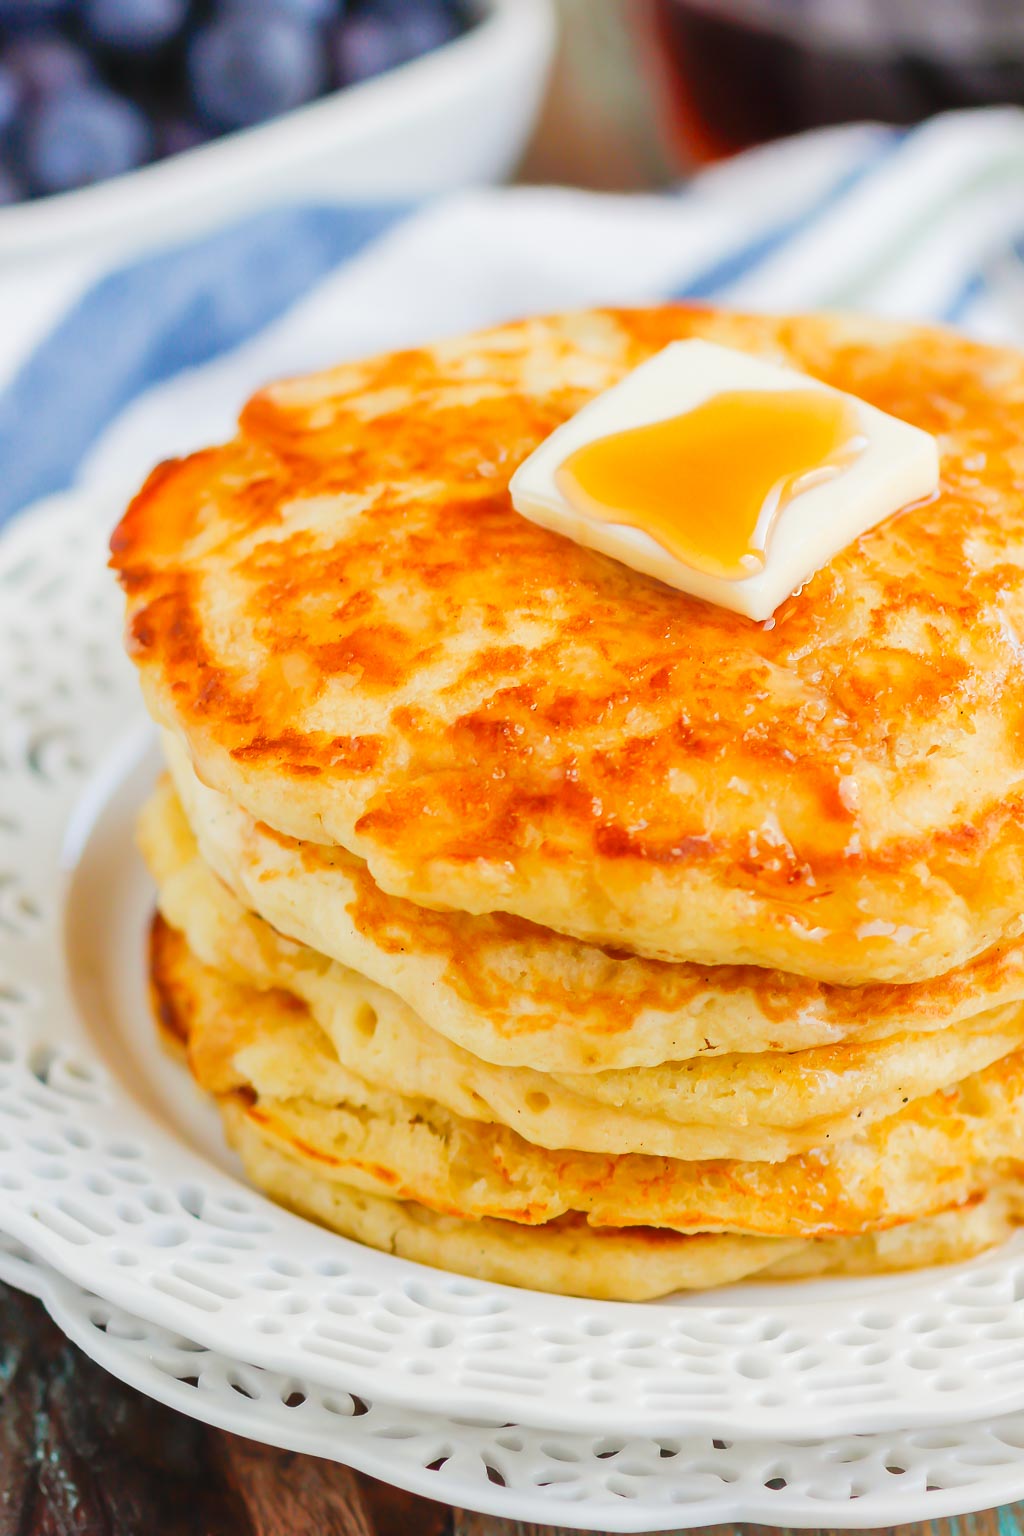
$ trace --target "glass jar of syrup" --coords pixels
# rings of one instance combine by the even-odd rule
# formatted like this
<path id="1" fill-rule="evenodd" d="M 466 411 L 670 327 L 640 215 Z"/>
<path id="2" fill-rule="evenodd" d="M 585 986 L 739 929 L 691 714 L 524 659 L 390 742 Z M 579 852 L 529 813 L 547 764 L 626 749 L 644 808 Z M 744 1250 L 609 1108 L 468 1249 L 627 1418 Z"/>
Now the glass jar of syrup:
<path id="1" fill-rule="evenodd" d="M 1024 5 L 1018 0 L 649 0 L 656 67 L 665 87 L 670 132 L 684 162 L 708 160 L 806 129 L 862 119 L 909 125 L 942 110 L 1007 102 L 1024 103 Z"/>

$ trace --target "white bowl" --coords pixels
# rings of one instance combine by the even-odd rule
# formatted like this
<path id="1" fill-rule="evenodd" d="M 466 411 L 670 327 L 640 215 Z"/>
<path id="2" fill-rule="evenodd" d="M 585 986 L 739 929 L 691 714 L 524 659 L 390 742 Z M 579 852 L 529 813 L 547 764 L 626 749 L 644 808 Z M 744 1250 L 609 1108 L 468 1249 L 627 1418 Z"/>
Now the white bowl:
<path id="1" fill-rule="evenodd" d="M 242 131 L 92 187 L 0 209 L 0 263 L 80 253 L 92 246 L 121 252 L 188 235 L 275 202 L 421 198 L 442 191 L 500 180 L 513 168 L 533 123 L 552 53 L 555 29 L 551 0 L 479 0 L 480 20 L 463 36 L 425 56 L 368 81 L 345 88 L 264 125 Z"/>

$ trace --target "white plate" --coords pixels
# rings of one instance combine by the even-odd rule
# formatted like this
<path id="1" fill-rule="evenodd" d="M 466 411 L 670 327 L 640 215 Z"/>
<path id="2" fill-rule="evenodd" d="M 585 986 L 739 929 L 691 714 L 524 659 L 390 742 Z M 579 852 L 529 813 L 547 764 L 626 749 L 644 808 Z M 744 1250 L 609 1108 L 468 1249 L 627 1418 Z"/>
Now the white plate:
<path id="1" fill-rule="evenodd" d="M 450 1420 L 324 1390 L 312 1382 L 242 1364 L 133 1316 L 85 1292 L 11 1242 L 0 1238 L 0 1277 L 39 1297 L 62 1330 L 106 1370 L 153 1398 L 196 1419 L 261 1442 L 338 1461 L 410 1491 L 462 1507 L 511 1519 L 610 1532 L 644 1532 L 747 1521 L 816 1528 L 881 1527 L 954 1516 L 1016 1500 L 1024 1494 L 1024 1415 L 1006 1416 L 988 1424 L 837 1438 L 815 1443 L 765 1439 L 732 1443 L 710 1437 L 584 1436 L 487 1421 Z"/>
<path id="2" fill-rule="evenodd" d="M 961 1423 L 1024 1407 L 1024 1247 L 1018 1242 L 967 1265 L 891 1278 L 748 1286 L 656 1304 L 599 1304 L 469 1281 L 363 1248 L 289 1214 L 245 1187 L 222 1145 L 213 1114 L 154 1044 L 140 959 L 150 896 L 130 839 L 133 810 L 151 782 L 134 678 L 118 647 L 120 601 L 102 560 L 103 533 L 116 508 L 68 496 L 21 518 L 0 546 L 0 1226 L 61 1272 L 129 1312 L 256 1365 L 425 1411 L 459 1417 L 481 1413 L 549 1428 L 611 1433 L 626 1421 L 637 1434 L 712 1432 L 724 1436 L 806 1436 Z"/>

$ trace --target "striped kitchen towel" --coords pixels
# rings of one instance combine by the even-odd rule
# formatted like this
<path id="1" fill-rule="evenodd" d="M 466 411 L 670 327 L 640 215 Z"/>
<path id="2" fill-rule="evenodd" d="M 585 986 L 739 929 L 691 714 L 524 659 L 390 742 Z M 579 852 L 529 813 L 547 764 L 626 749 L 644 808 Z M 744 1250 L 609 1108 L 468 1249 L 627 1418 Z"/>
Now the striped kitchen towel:
<path id="1" fill-rule="evenodd" d="M 678 193 L 620 197 L 537 187 L 472 191 L 425 206 L 290 206 L 99 274 L 78 270 L 72 259 L 45 279 L 5 273 L 0 298 L 0 522 L 39 497 L 80 480 L 128 490 L 156 460 L 228 433 L 244 397 L 270 377 L 533 312 L 597 303 L 644 302 L 671 295 L 755 308 L 843 307 L 952 322 L 987 338 L 1024 342 L 1024 111 L 1001 109 L 942 116 L 909 133 L 862 124 L 803 136 L 743 155 L 694 179 Z"/>

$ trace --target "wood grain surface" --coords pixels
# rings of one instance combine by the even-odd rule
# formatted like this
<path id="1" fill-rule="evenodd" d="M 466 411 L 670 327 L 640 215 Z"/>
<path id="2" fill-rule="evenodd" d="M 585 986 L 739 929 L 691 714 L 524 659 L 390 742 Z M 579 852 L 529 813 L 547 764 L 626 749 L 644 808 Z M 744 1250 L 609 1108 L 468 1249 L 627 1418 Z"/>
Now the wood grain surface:
<path id="1" fill-rule="evenodd" d="M 557 1529 L 495 1519 L 402 1493 L 336 1464 L 259 1445 L 200 1424 L 155 1403 L 113 1379 L 65 1339 L 36 1301 L 0 1284 L 0 1536 L 568 1536 Z M 1022 1536 L 1023 1505 L 960 1519 L 902 1527 L 911 1536 Z M 732 1527 L 711 1527 L 708 1536 L 730 1536 Z M 744 1527 L 753 1536 L 763 1527 Z"/>

